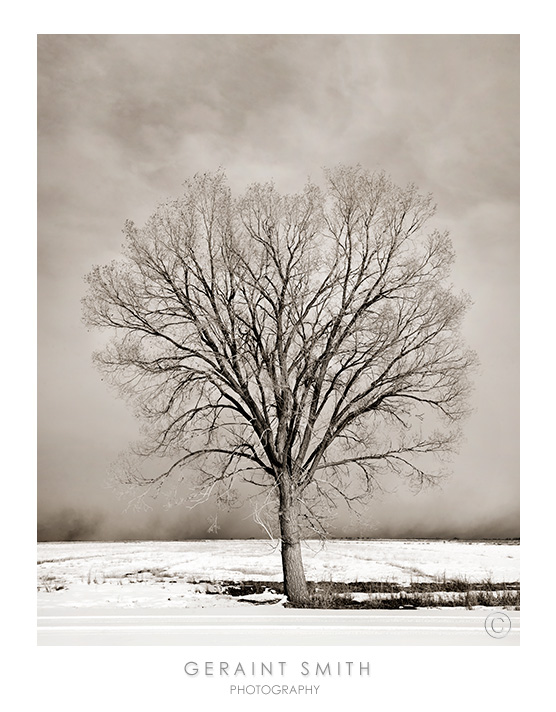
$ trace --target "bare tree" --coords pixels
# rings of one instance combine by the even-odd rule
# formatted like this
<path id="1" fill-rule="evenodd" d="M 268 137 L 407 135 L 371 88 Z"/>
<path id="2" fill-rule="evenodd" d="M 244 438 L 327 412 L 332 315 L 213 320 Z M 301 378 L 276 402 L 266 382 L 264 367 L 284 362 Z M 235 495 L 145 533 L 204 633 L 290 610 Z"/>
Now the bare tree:
<path id="1" fill-rule="evenodd" d="M 110 345 L 95 359 L 137 406 L 146 426 L 142 455 L 171 456 L 171 466 L 151 477 L 132 473 L 130 479 L 156 491 L 168 478 L 194 463 L 204 496 L 230 494 L 241 480 L 258 487 L 277 505 L 285 590 L 290 600 L 300 602 L 308 597 L 300 544 L 306 526 L 321 531 L 328 511 L 340 499 L 351 505 L 371 493 L 385 468 L 421 484 L 435 478 L 429 456 L 452 450 L 457 440 L 459 422 L 466 412 L 469 368 L 474 360 L 458 333 L 468 298 L 453 294 L 447 281 L 453 254 L 448 234 L 423 229 L 435 210 L 431 197 L 420 195 L 414 186 L 398 188 L 383 174 L 371 174 L 359 168 L 341 166 L 325 172 L 325 189 L 309 182 L 300 194 L 280 195 L 272 184 L 252 184 L 241 198 L 233 199 L 223 173 L 199 175 L 186 183 L 183 197 L 160 206 L 141 229 L 127 222 L 124 260 L 92 269 L 84 310 L 86 323 L 114 331 Z"/>

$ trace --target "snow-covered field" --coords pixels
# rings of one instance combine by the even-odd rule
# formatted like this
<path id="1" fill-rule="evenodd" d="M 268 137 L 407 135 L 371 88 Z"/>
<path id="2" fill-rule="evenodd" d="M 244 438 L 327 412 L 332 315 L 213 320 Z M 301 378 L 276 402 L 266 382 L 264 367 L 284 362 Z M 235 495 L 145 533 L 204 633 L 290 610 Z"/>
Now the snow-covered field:
<path id="1" fill-rule="evenodd" d="M 97 607 L 150 608 L 250 606 L 229 596 L 219 595 L 214 585 L 221 581 L 282 581 L 279 547 L 268 540 L 208 540 L 180 542 L 63 542 L 38 544 L 38 607 Z M 341 541 L 334 540 L 325 543 L 309 542 L 304 545 L 303 555 L 307 579 L 315 581 L 379 581 L 406 584 L 413 582 L 456 578 L 470 581 L 519 582 L 519 545 L 507 543 L 406 540 Z M 269 593 L 252 597 L 259 600 L 266 595 L 276 601 L 276 595 Z"/>

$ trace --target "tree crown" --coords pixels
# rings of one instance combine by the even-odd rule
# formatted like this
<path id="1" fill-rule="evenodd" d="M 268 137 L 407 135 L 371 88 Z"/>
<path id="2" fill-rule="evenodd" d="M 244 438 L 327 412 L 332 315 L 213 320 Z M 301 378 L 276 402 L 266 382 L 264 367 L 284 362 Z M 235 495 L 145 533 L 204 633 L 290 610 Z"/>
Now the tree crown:
<path id="1" fill-rule="evenodd" d="M 159 206 L 143 227 L 126 222 L 124 259 L 94 268 L 87 277 L 89 288 L 83 304 L 87 324 L 112 329 L 113 341 L 95 358 L 98 364 L 134 403 L 146 426 L 141 454 L 171 456 L 172 465 L 151 478 L 134 474 L 130 479 L 156 489 L 179 469 L 195 463 L 203 493 L 229 493 L 238 478 L 274 492 L 292 491 L 302 504 L 308 523 L 319 520 L 316 500 L 332 505 L 339 496 L 350 503 L 372 490 L 385 466 L 421 484 L 433 478 L 428 456 L 453 450 L 466 406 L 473 355 L 462 342 L 459 327 L 469 299 L 453 293 L 447 280 L 454 255 L 448 233 L 424 230 L 435 209 L 431 197 L 420 195 L 415 186 L 397 187 L 383 173 L 372 174 L 358 167 L 341 166 L 325 171 L 324 189 L 310 182 L 297 194 L 281 195 L 272 183 L 251 185 L 240 198 L 233 198 L 223 172 L 199 175 L 186 182 L 183 196 Z"/>

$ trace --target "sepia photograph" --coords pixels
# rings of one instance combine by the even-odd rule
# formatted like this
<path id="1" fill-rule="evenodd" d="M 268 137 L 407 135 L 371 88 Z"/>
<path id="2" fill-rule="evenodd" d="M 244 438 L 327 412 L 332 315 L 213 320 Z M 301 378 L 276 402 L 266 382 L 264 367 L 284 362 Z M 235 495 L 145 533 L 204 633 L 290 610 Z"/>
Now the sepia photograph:
<path id="1" fill-rule="evenodd" d="M 187 646 L 184 675 L 225 678 L 232 694 L 317 696 L 321 677 L 368 675 L 369 650 L 385 646 L 507 647 L 520 645 L 519 203 L 520 199 L 520 37 L 512 34 L 148 34 L 38 34 L 37 39 L 38 189 L 37 646 Z M 319 661 L 291 659 L 291 681 L 276 646 L 315 646 Z M 343 645 L 359 648 L 361 660 L 336 658 Z M 263 646 L 264 660 L 241 655 L 241 646 Z M 211 646 L 229 646 L 230 659 L 211 657 Z"/>

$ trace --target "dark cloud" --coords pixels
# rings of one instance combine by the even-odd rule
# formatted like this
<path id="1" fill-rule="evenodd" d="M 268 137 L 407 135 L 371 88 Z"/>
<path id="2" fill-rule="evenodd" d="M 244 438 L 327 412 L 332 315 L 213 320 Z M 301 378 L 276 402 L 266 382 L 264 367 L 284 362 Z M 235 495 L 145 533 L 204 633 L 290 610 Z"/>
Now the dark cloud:
<path id="1" fill-rule="evenodd" d="M 98 512 L 85 511 L 72 508 L 64 508 L 49 516 L 39 513 L 37 528 L 37 541 L 65 541 L 96 540 L 98 535 L 102 530 L 103 515 Z"/>

